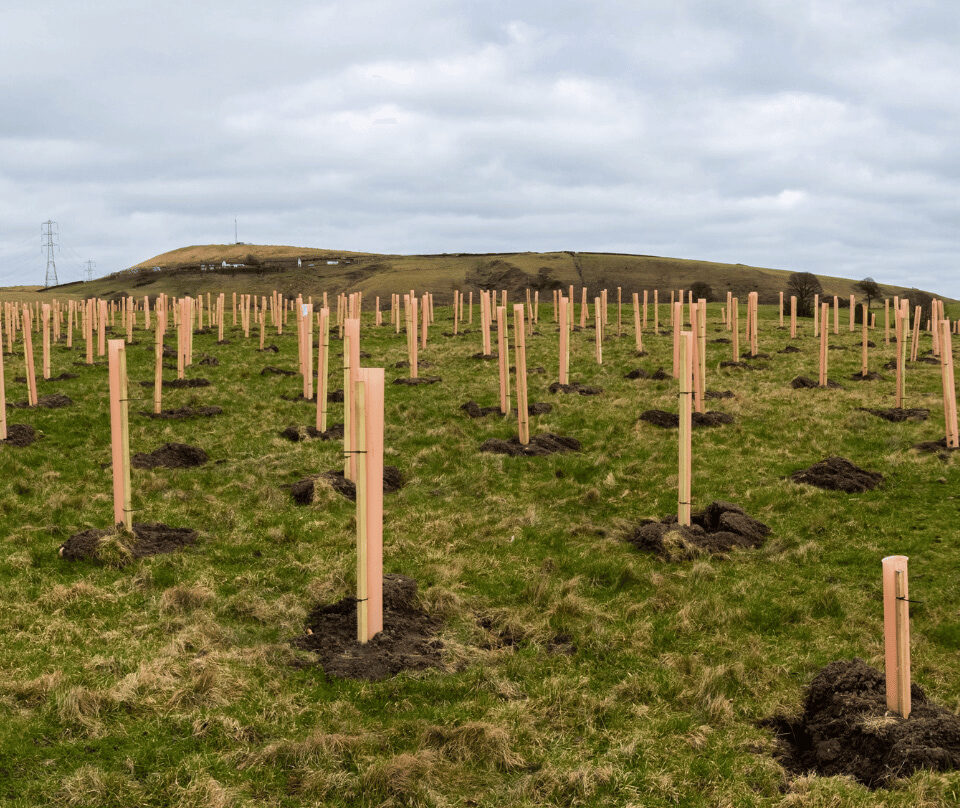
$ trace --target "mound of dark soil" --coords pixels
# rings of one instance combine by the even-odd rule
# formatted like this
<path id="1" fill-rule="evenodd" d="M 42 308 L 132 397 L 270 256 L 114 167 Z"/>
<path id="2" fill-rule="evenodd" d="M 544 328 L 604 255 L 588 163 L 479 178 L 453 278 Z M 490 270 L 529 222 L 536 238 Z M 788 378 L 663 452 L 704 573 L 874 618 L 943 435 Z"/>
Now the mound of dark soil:
<path id="1" fill-rule="evenodd" d="M 472 354 L 470 358 L 481 360 L 490 360 L 498 358 L 498 353 L 494 352 L 489 354 L 484 354 L 481 352 L 477 352 L 479 353 Z"/>
<path id="2" fill-rule="evenodd" d="M 775 717 L 761 723 L 774 730 L 781 745 L 780 760 L 787 770 L 801 775 L 813 771 L 822 776 L 848 775 L 871 788 L 889 786 L 897 777 L 906 777 L 918 770 L 946 771 L 960 768 L 960 717 L 928 700 L 923 690 L 915 683 L 911 689 L 912 715 L 907 719 L 887 713 L 885 676 L 882 672 L 868 665 L 861 659 L 831 662 L 815 676 L 808 689 L 802 714 L 795 718 Z"/>
<path id="3" fill-rule="evenodd" d="M 37 382 L 53 382 L 73 379 L 78 378 L 77 374 L 73 374 L 68 372 L 64 372 L 56 376 L 46 379 L 39 378 Z M 21 383 L 26 383 L 27 381 L 26 376 L 16 376 L 14 381 Z"/>
<path id="4" fill-rule="evenodd" d="M 142 411 L 141 414 L 154 419 L 181 419 L 193 417 L 210 417 L 221 414 L 223 411 L 221 407 L 217 406 L 205 406 L 203 407 L 184 407 L 173 409 L 162 410 L 158 413 Z"/>
<path id="5" fill-rule="evenodd" d="M 216 344 L 221 345 L 227 345 L 231 344 L 231 341 L 227 339 L 223 339 L 225 340 L 218 340 Z"/>
<path id="6" fill-rule="evenodd" d="M 829 345 L 827 350 L 838 351 L 845 351 L 848 349 L 844 346 L 836 345 Z"/>
<path id="7" fill-rule="evenodd" d="M 673 377 L 669 374 L 661 367 L 651 374 L 649 378 L 652 380 L 667 380 Z"/>
<path id="8" fill-rule="evenodd" d="M 315 488 L 315 480 L 320 479 L 326 480 L 334 490 L 352 501 L 356 501 L 356 487 L 353 482 L 345 478 L 343 470 L 333 470 L 316 476 L 308 477 L 294 483 L 291 487 L 291 495 L 296 505 L 307 505 L 313 501 Z M 385 465 L 383 476 L 383 490 L 385 494 L 396 492 L 404 485 L 404 480 L 398 468 Z"/>
<path id="9" fill-rule="evenodd" d="M 881 374 L 870 371 L 865 376 L 860 373 L 855 373 L 850 376 L 850 379 L 856 381 L 867 381 L 880 380 L 884 378 Z"/>
<path id="10" fill-rule="evenodd" d="M 604 391 L 600 387 L 584 385 L 575 381 L 564 385 L 557 382 L 552 383 L 548 388 L 549 392 L 554 393 L 560 392 L 567 393 L 576 393 L 580 395 L 599 395 Z"/>
<path id="11" fill-rule="evenodd" d="M 209 355 L 205 355 L 195 364 L 206 366 L 218 366 L 219 362 L 218 358 Z"/>
<path id="12" fill-rule="evenodd" d="M 537 366 L 533 367 L 527 367 L 527 375 L 537 374 L 538 375 L 547 373 L 546 372 L 545 368 L 541 366 Z M 516 373 L 516 365 L 511 365 L 508 370 L 512 373 Z"/>
<path id="13" fill-rule="evenodd" d="M 533 416 L 550 413 L 553 408 L 552 404 L 544 402 L 536 402 L 528 404 L 528 414 Z M 518 410 L 514 409 L 513 412 L 516 414 Z"/>
<path id="14" fill-rule="evenodd" d="M 162 380 L 162 387 L 172 389 L 185 389 L 205 387 L 210 386 L 211 382 L 205 378 L 184 378 L 185 379 Z M 154 380 L 140 381 L 141 386 L 147 388 L 154 388 Z"/>
<path id="15" fill-rule="evenodd" d="M 704 399 L 731 399 L 735 397 L 733 392 L 729 390 L 723 391 L 706 390 L 704 393 Z"/>
<path id="16" fill-rule="evenodd" d="M 165 468 L 185 468 L 199 466 L 207 462 L 209 458 L 203 450 L 197 447 L 185 444 L 175 443 L 167 443 L 150 453 L 137 453 L 132 456 L 131 463 L 132 467 L 147 469 L 160 467 Z"/>
<path id="17" fill-rule="evenodd" d="M 260 375 L 273 375 L 292 376 L 297 375 L 296 371 L 272 366 L 266 366 L 261 370 Z"/>
<path id="18" fill-rule="evenodd" d="M 478 418 L 485 417 L 492 414 L 500 414 L 500 406 L 492 406 L 482 407 L 477 403 L 471 400 L 466 402 L 460 406 L 460 409 L 466 413 L 470 418 Z"/>
<path id="19" fill-rule="evenodd" d="M 771 358 L 770 354 L 761 352 L 759 352 L 753 355 L 745 355 L 743 358 L 746 360 L 769 359 Z"/>
<path id="20" fill-rule="evenodd" d="M 709 341 L 713 344 L 731 344 L 731 339 L 723 337 L 715 338 Z"/>
<path id="21" fill-rule="evenodd" d="M 919 356 L 915 363 L 929 364 L 934 365 L 940 365 L 941 363 L 940 359 L 929 356 Z"/>
<path id="22" fill-rule="evenodd" d="M 418 359 L 418 368 L 428 368 L 433 367 L 433 363 L 425 360 Z M 394 364 L 394 368 L 406 368 L 410 366 L 409 360 L 402 360 Z"/>
<path id="23" fill-rule="evenodd" d="M 409 577 L 386 573 L 383 577 L 383 630 L 363 645 L 357 641 L 357 600 L 349 596 L 336 603 L 315 606 L 307 617 L 307 633 L 293 641 L 294 646 L 317 653 L 319 666 L 330 676 L 377 681 L 387 678 L 405 670 L 419 670 L 441 666 L 442 642 L 435 636 L 441 622 L 419 609 L 416 604 L 416 581 Z"/>
<path id="24" fill-rule="evenodd" d="M 819 384 L 817 380 L 802 376 L 798 376 L 791 381 L 791 387 L 795 389 L 815 389 L 819 388 Z M 834 389 L 842 389 L 840 384 L 829 378 L 827 380 L 827 388 Z"/>
<path id="25" fill-rule="evenodd" d="M 493 438 L 487 439 L 480 447 L 478 451 L 492 453 L 505 454 L 512 456 L 541 456 L 556 453 L 582 450 L 580 442 L 574 438 L 561 436 L 550 433 L 545 433 L 531 436 L 529 444 L 521 444 L 518 436 L 514 436 L 507 440 Z"/>
<path id="26" fill-rule="evenodd" d="M 882 474 L 861 469 L 845 458 L 833 456 L 821 461 L 806 469 L 795 472 L 789 477 L 795 482 L 804 483 L 828 490 L 837 490 L 851 493 L 862 492 L 874 489 L 884 480 Z"/>
<path id="27" fill-rule="evenodd" d="M 788 345 L 783 349 L 777 352 L 781 354 L 801 353 L 800 349 L 792 345 Z"/>
<path id="28" fill-rule="evenodd" d="M 400 378 L 394 379 L 393 384 L 396 385 L 402 385 L 413 386 L 433 384 L 441 382 L 442 378 L 438 376 L 421 376 L 423 377 L 411 378 Z"/>
<path id="29" fill-rule="evenodd" d="M 17 447 L 26 447 L 33 443 L 36 439 L 36 433 L 32 426 L 24 424 L 7 424 L 7 438 L 0 442 L 6 444 Z"/>
<path id="30" fill-rule="evenodd" d="M 266 345 L 261 349 L 256 349 L 260 352 L 266 352 L 279 353 L 279 349 L 278 346 L 270 344 L 272 345 Z M 222 342 L 218 344 L 223 344 Z"/>
<path id="31" fill-rule="evenodd" d="M 642 413 L 638 418 L 661 428 L 679 428 L 679 414 L 660 410 L 649 410 Z M 692 427 L 716 426 L 735 422 L 730 414 L 714 411 L 709 411 L 704 413 L 691 413 Z"/>
<path id="32" fill-rule="evenodd" d="M 171 527 L 161 523 L 134 523 L 132 527 L 133 537 L 123 536 L 120 541 L 128 547 L 133 558 L 139 558 L 173 552 L 196 541 L 198 534 L 193 529 Z M 105 530 L 89 529 L 72 535 L 59 549 L 59 555 L 69 560 L 89 559 L 98 560 L 98 549 L 101 539 L 116 532 L 109 529 Z"/>
<path id="33" fill-rule="evenodd" d="M 870 408 L 860 407 L 859 410 L 867 412 L 876 416 L 895 423 L 905 422 L 903 421 L 920 422 L 925 421 L 929 416 L 929 410 L 922 408 Z"/>
<path id="34" fill-rule="evenodd" d="M 943 459 L 947 459 L 952 452 L 958 451 L 958 449 L 948 448 L 945 437 L 937 441 L 927 441 L 915 444 L 912 448 L 920 452 L 938 454 Z"/>
<path id="35" fill-rule="evenodd" d="M 60 408 L 70 406 L 74 403 L 68 396 L 61 394 L 48 394 L 50 395 L 39 396 L 37 402 L 37 407 L 51 408 Z M 30 408 L 29 401 L 20 401 L 18 402 L 10 402 L 7 406 L 20 409 Z"/>
<path id="36" fill-rule="evenodd" d="M 762 363 L 756 364 L 751 364 L 747 361 L 750 357 L 745 356 L 738 362 L 734 362 L 731 360 L 720 361 L 719 366 L 725 368 L 735 368 L 756 371 L 768 369 L 768 365 Z"/>
<path id="37" fill-rule="evenodd" d="M 637 368 L 630 371 L 624 375 L 624 378 L 629 379 L 650 379 L 650 374 L 646 371 L 641 368 Z"/>
<path id="38" fill-rule="evenodd" d="M 321 431 L 312 426 L 302 427 L 295 425 L 289 425 L 279 433 L 281 436 L 291 441 L 297 442 L 305 440 L 308 438 L 317 438 L 324 441 L 335 440 L 342 440 L 344 436 L 344 423 L 332 424 L 326 431 Z"/>
<path id="39" fill-rule="evenodd" d="M 338 389 L 328 392 L 328 402 L 339 403 L 343 403 L 344 399 L 344 394 L 342 389 Z"/>
<path id="40" fill-rule="evenodd" d="M 728 502 L 714 501 L 704 511 L 691 514 L 691 526 L 679 526 L 676 513 L 659 521 L 646 519 L 626 537 L 627 541 L 640 549 L 654 554 L 668 561 L 689 560 L 705 554 L 724 554 L 735 548 L 753 548 L 761 546 L 771 531 L 768 526 L 748 516 L 739 506 Z"/>

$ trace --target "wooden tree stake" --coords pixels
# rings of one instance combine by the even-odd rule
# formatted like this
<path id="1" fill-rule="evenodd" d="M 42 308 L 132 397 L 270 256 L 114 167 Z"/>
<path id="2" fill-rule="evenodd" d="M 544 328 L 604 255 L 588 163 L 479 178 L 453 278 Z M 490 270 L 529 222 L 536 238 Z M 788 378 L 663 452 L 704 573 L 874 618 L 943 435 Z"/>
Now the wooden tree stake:
<path id="1" fill-rule="evenodd" d="M 514 308 L 515 354 L 516 376 L 516 392 L 518 415 L 518 427 L 520 443 L 525 445 L 530 442 L 529 423 L 529 415 L 527 395 L 527 382 L 526 365 L 524 307 L 515 303 Z"/>
<path id="2" fill-rule="evenodd" d="M 908 556 L 889 556 L 882 559 L 886 697 L 888 709 L 907 719 L 911 712 L 911 674 L 909 617 Z"/>
<path id="3" fill-rule="evenodd" d="M 127 378 L 124 339 L 110 339 L 109 344 L 109 381 L 114 512 L 114 524 L 128 528 L 131 524 L 131 498 L 127 382 Z"/>
<path id="4" fill-rule="evenodd" d="M 691 525 L 691 462 L 692 444 L 691 440 L 692 426 L 692 373 L 693 333 L 684 331 L 680 335 L 679 345 L 680 363 L 679 396 L 679 464 L 678 487 L 678 524 L 687 526 Z"/>
<path id="5" fill-rule="evenodd" d="M 344 388 L 344 451 L 345 455 L 344 474 L 346 479 L 357 482 L 357 457 L 355 453 L 357 434 L 357 427 L 353 420 L 355 409 L 352 399 L 360 363 L 359 357 L 360 325 L 359 319 L 349 318 L 344 321 L 343 353 Z M 414 335 L 414 346 L 417 339 Z"/>
<path id="6" fill-rule="evenodd" d="M 502 305 L 496 308 L 498 352 L 499 386 L 499 397 L 501 414 L 505 415 L 509 413 L 510 395 L 509 383 L 508 328 L 506 310 Z"/>
<path id="7" fill-rule="evenodd" d="M 938 323 L 940 334 L 942 384 L 944 400 L 945 428 L 946 447 L 955 449 L 960 448 L 960 431 L 958 431 L 958 418 L 952 346 L 951 325 L 950 320 L 943 319 Z"/>
<path id="8" fill-rule="evenodd" d="M 328 384 L 329 338 L 329 308 L 323 307 L 320 312 L 317 365 L 317 398 L 316 429 L 321 432 L 326 432 L 327 426 Z"/>
<path id="9" fill-rule="evenodd" d="M 383 495 L 384 393 L 384 368 L 367 368 L 359 370 L 355 384 L 356 420 L 358 427 L 358 443 L 357 447 L 358 469 L 356 511 L 358 539 L 357 592 L 358 642 L 366 643 L 383 629 L 382 585 Z"/>

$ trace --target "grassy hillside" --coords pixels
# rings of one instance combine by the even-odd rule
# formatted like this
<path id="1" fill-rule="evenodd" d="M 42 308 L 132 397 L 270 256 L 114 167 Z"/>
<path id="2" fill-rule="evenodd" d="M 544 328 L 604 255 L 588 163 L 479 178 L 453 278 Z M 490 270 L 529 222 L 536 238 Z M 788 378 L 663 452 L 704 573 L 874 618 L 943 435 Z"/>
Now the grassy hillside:
<path id="1" fill-rule="evenodd" d="M 262 371 L 297 368 L 295 327 L 268 336 L 279 352 L 259 354 L 256 335 L 197 333 L 190 376 L 210 379 L 210 387 L 164 391 L 165 408 L 218 404 L 224 413 L 212 418 L 160 421 L 146 417 L 152 392 L 137 383 L 153 377 L 153 338 L 138 329 L 128 350 L 131 451 L 148 452 L 169 441 L 197 445 L 211 458 L 201 468 L 132 470 L 134 519 L 199 530 L 197 544 L 170 554 L 131 560 L 115 544 L 105 563 L 58 558 L 57 547 L 77 530 L 108 527 L 112 515 L 106 366 L 77 364 L 83 350 L 54 346 L 52 374 L 73 376 L 39 384 L 40 394 L 65 393 L 74 403 L 62 409 L 9 409 L 9 421 L 30 424 L 43 434 L 31 447 L 0 446 L 0 637 L 0 804 L 15 806 L 213 808 L 392 806 L 598 806 L 785 808 L 945 808 L 957 805 L 960 773 L 918 772 L 892 789 L 871 790 L 849 778 L 792 775 L 776 760 L 774 737 L 761 720 L 800 711 L 806 686 L 825 663 L 857 656 L 883 666 L 880 558 L 895 552 L 910 555 L 914 678 L 933 700 L 955 711 L 960 703 L 960 549 L 955 538 L 960 461 L 912 451 L 913 443 L 943 437 L 939 367 L 919 362 L 907 368 L 908 406 L 930 408 L 928 422 L 887 423 L 857 408 L 892 405 L 891 347 L 875 332 L 871 366 L 883 379 L 858 382 L 860 334 L 831 334 L 830 373 L 844 389 L 793 390 L 789 381 L 799 374 L 816 377 L 817 344 L 806 322 L 792 354 L 772 308 L 761 308 L 759 349 L 770 357 L 738 368 L 721 367 L 731 350 L 717 304 L 709 308 L 706 388 L 734 395 L 707 405 L 732 415 L 735 423 L 694 431 L 693 508 L 721 499 L 737 503 L 773 529 L 764 547 L 670 562 L 623 541 L 638 520 L 676 512 L 677 434 L 637 419 L 642 409 L 677 410 L 675 381 L 624 378 L 629 369 L 671 368 L 671 338 L 645 333 L 646 357 L 635 357 L 632 331 L 617 340 L 615 306 L 602 366 L 593 360 L 594 332 L 574 333 L 571 378 L 603 387 L 601 396 L 550 394 L 557 368 L 557 336 L 546 306 L 528 349 L 530 402 L 552 402 L 554 411 L 531 419 L 531 430 L 579 438 L 582 452 L 516 459 L 477 451 L 483 440 L 517 433 L 515 418 L 467 418 L 462 402 L 497 403 L 497 364 L 471 358 L 481 348 L 475 313 L 470 333 L 450 338 L 450 309 L 438 306 L 424 358 L 443 382 L 418 388 L 390 385 L 406 355 L 404 336 L 363 316 L 364 365 L 387 367 L 386 462 L 399 468 L 406 485 L 385 497 L 384 569 L 417 579 L 421 606 L 438 619 L 443 666 L 373 682 L 338 679 L 321 671 L 313 653 L 295 647 L 311 609 L 355 592 L 355 505 L 321 482 L 312 505 L 293 504 L 290 483 L 343 465 L 342 443 L 310 440 L 292 444 L 278 434 L 287 424 L 312 424 L 316 404 L 298 399 L 300 380 Z M 789 474 L 833 454 L 885 475 L 878 490 L 853 495 L 792 483 Z M 8 401 L 26 398 L 20 347 L 6 362 Z M 332 339 L 331 378 L 340 387 L 341 347 Z M 342 404 L 330 403 L 330 423 L 342 422 Z"/>
<path id="2" fill-rule="evenodd" d="M 288 295 L 362 290 L 369 299 L 377 295 L 388 299 L 391 293 L 412 289 L 433 291 L 438 302 L 447 302 L 455 288 L 467 291 L 484 287 L 518 291 L 529 287 L 542 290 L 542 296 L 549 300 L 552 288 L 574 286 L 577 299 L 584 284 L 591 295 L 603 287 L 613 290 L 620 286 L 628 300 L 632 291 L 659 289 L 668 295 L 670 289 L 688 288 L 697 280 L 710 284 L 717 299 L 722 299 L 728 289 L 744 300 L 748 292 L 758 291 L 761 302 L 774 303 L 786 284 L 790 271 L 733 264 L 638 255 L 562 252 L 544 253 L 456 254 L 406 256 L 359 253 L 280 246 L 244 245 L 210 245 L 182 248 L 152 258 L 128 270 L 87 283 L 66 284 L 43 294 L 82 297 L 92 296 L 111 297 L 124 294 L 147 295 L 232 291 L 269 295 L 274 288 Z M 855 280 L 819 275 L 826 294 L 847 298 L 854 291 Z M 899 294 L 905 287 L 882 286 L 885 295 Z M 219 269 L 221 262 L 249 264 L 240 268 Z M 215 265 L 217 269 L 200 272 L 200 265 Z M 296 267 L 299 256 L 304 266 Z"/>

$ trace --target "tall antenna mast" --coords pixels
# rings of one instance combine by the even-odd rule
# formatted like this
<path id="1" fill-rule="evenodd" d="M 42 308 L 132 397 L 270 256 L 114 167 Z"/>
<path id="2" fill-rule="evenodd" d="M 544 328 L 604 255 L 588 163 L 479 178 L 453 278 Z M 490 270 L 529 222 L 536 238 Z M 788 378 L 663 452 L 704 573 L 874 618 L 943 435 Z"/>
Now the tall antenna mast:
<path id="1" fill-rule="evenodd" d="M 41 224 L 42 251 L 46 251 L 45 287 L 55 286 L 59 284 L 58 280 L 54 256 L 55 248 L 59 248 L 57 241 L 59 234 L 58 223 L 48 220 Z"/>

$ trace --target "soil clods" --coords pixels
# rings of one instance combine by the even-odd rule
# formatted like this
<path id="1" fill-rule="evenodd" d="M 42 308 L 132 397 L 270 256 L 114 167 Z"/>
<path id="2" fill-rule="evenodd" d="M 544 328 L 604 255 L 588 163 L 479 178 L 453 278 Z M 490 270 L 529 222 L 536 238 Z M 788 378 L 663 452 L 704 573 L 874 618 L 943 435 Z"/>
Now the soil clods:
<path id="1" fill-rule="evenodd" d="M 828 490 L 837 490 L 849 493 L 859 493 L 874 489 L 884 480 L 882 474 L 865 470 L 856 466 L 845 458 L 833 456 L 819 462 L 808 468 L 794 472 L 790 477 L 794 482 L 804 483 Z"/>
<path id="2" fill-rule="evenodd" d="M 132 456 L 131 463 L 133 467 L 146 469 L 159 468 L 184 468 L 200 466 L 207 462 L 209 458 L 205 451 L 197 447 L 186 444 L 174 443 L 167 443 L 150 453 L 137 453 Z"/>
<path id="3" fill-rule="evenodd" d="M 7 438 L 0 442 L 12 446 L 20 448 L 31 445 L 36 439 L 36 433 L 32 426 L 25 424 L 7 424 Z"/>
<path id="4" fill-rule="evenodd" d="M 162 410 L 158 413 L 148 412 L 144 411 L 142 414 L 153 419 L 182 419 L 194 417 L 210 417 L 221 414 L 223 411 L 221 407 L 217 406 L 206 406 L 202 407 L 184 407 L 173 409 Z"/>
<path id="5" fill-rule="evenodd" d="M 768 526 L 748 516 L 739 506 L 728 502 L 714 501 L 702 512 L 691 514 L 691 526 L 679 526 L 676 513 L 659 521 L 646 519 L 626 537 L 627 541 L 640 549 L 654 554 L 668 561 L 680 561 L 693 559 L 706 554 L 717 555 L 726 553 L 735 548 L 756 548 L 763 544 L 771 531 Z"/>
<path id="6" fill-rule="evenodd" d="M 311 438 L 317 438 L 324 441 L 335 440 L 342 440 L 344 436 L 344 423 L 332 424 L 326 431 L 321 431 L 312 426 L 302 427 L 292 424 L 288 426 L 280 432 L 281 436 L 293 442 L 299 442 Z"/>
<path id="7" fill-rule="evenodd" d="M 802 714 L 795 718 L 774 717 L 762 723 L 774 730 L 781 745 L 780 759 L 786 769 L 800 776 L 813 771 L 822 776 L 848 775 L 871 788 L 890 786 L 897 777 L 906 777 L 921 769 L 944 771 L 960 768 L 960 717 L 928 700 L 922 689 L 915 683 L 911 689 L 912 713 L 907 720 L 887 712 L 885 675 L 859 659 L 832 662 L 822 669 L 809 685 Z"/>
<path id="8" fill-rule="evenodd" d="M 548 388 L 549 392 L 554 393 L 560 392 L 567 393 L 576 393 L 580 395 L 598 395 L 604 392 L 602 388 L 594 386 L 585 385 L 575 381 L 568 384 L 561 384 L 557 382 L 552 383 Z"/>
<path id="9" fill-rule="evenodd" d="M 521 444 L 518 436 L 514 436 L 507 440 L 492 438 L 486 440 L 480 447 L 479 451 L 488 453 L 505 454 L 512 456 L 541 456 L 550 454 L 581 450 L 581 443 L 575 438 L 561 436 L 550 433 L 544 433 L 531 436 L 529 444 Z"/>
<path id="10" fill-rule="evenodd" d="M 416 378 L 398 378 L 393 381 L 393 384 L 398 385 L 405 385 L 412 386 L 433 384 L 441 382 L 442 378 L 438 376 L 421 376 Z"/>
<path id="11" fill-rule="evenodd" d="M 69 560 L 89 559 L 96 560 L 104 560 L 101 551 L 103 545 L 102 538 L 113 535 L 117 537 L 119 546 L 115 548 L 122 555 L 128 555 L 133 558 L 137 558 L 173 552 L 196 541 L 198 534 L 193 529 L 171 527 L 161 523 L 133 523 L 132 528 L 133 536 L 119 534 L 113 529 L 89 529 L 72 535 L 59 549 L 59 556 Z"/>
<path id="12" fill-rule="evenodd" d="M 733 423 L 734 419 L 731 414 L 715 411 L 709 411 L 702 413 L 691 413 L 692 427 L 716 426 Z M 649 410 L 644 412 L 638 417 L 642 420 L 662 428 L 679 428 L 679 414 L 660 410 Z"/>
<path id="13" fill-rule="evenodd" d="M 929 410 L 922 408 L 870 408 L 860 407 L 859 410 L 867 412 L 876 416 L 895 423 L 899 423 L 907 421 L 916 422 L 926 421 L 929 416 Z"/>
<path id="14" fill-rule="evenodd" d="M 355 483 L 345 478 L 343 470 L 334 470 L 299 480 L 291 485 L 291 494 L 295 504 L 300 505 L 307 505 L 313 502 L 315 487 L 315 480 L 320 479 L 327 481 L 333 489 L 351 501 L 356 501 L 356 488 Z M 387 494 L 395 492 L 402 488 L 405 482 L 401 473 L 397 467 L 384 465 L 383 470 L 383 493 Z"/>
<path id="15" fill-rule="evenodd" d="M 795 389 L 815 389 L 820 387 L 819 382 L 808 377 L 798 376 L 791 381 L 791 387 Z M 826 388 L 837 389 L 841 388 L 841 385 L 833 380 L 828 378 Z"/>
<path id="16" fill-rule="evenodd" d="M 420 670 L 441 666 L 442 643 L 436 636 L 440 621 L 421 610 L 416 603 L 417 584 L 413 578 L 386 573 L 383 577 L 383 630 L 363 645 L 357 641 L 357 600 L 350 596 L 335 603 L 315 606 L 307 618 L 307 633 L 293 641 L 295 646 L 316 653 L 321 668 L 330 676 L 375 681 L 385 679 L 404 670 Z"/>

